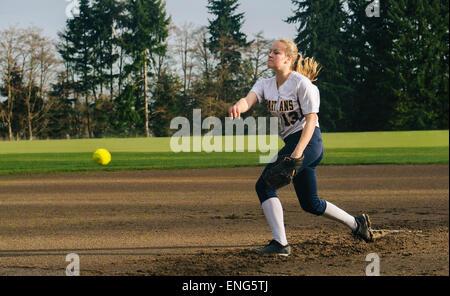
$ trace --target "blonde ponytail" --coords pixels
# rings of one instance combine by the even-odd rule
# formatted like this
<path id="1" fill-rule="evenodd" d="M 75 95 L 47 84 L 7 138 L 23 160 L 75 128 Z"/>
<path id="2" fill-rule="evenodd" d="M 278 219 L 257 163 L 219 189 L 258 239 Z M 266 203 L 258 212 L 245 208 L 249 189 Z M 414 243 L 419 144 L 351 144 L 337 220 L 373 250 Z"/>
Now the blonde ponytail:
<path id="1" fill-rule="evenodd" d="M 305 58 L 299 53 L 296 45 L 293 41 L 285 39 L 278 39 L 277 41 L 282 43 L 286 46 L 285 55 L 291 57 L 293 62 L 292 65 L 292 70 L 293 70 L 303 75 L 312 81 L 316 81 L 320 71 L 322 70 L 322 68 L 319 63 L 318 63 L 312 58 L 307 57 Z"/>
<path id="2" fill-rule="evenodd" d="M 305 76 L 311 80 L 313 82 L 317 80 L 317 77 L 322 68 L 319 63 L 318 63 L 312 58 L 306 57 L 305 59 L 299 52 L 297 60 L 294 64 L 294 70 L 299 73 Z"/>

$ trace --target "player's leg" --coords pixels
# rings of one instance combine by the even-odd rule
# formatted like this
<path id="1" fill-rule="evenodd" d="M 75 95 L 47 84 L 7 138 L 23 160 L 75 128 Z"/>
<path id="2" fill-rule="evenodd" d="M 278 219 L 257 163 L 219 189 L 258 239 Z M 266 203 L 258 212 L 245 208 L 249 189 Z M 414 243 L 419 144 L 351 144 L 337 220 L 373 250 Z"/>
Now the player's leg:
<path id="1" fill-rule="evenodd" d="M 268 189 L 261 177 L 257 181 L 255 188 L 259 198 L 264 214 L 272 232 L 272 241 L 266 246 L 260 249 L 255 250 L 256 253 L 261 254 L 276 254 L 286 256 L 290 255 L 290 247 L 288 244 L 285 231 L 283 213 L 283 209 L 280 201 L 274 190 Z"/>
<path id="2" fill-rule="evenodd" d="M 255 188 L 257 194 L 267 221 L 271 229 L 272 233 L 273 239 L 269 245 L 261 249 L 257 250 L 257 253 L 266 254 L 266 253 L 284 255 L 289 255 L 290 251 L 285 231 L 283 209 L 281 203 L 275 190 L 268 188 L 263 179 L 261 175 L 256 183 Z M 278 155 L 283 155 L 292 153 L 299 138 L 299 134 L 290 138 L 291 140 L 285 142 L 285 146 L 278 152 Z M 270 162 L 263 170 L 267 170 L 271 166 Z M 297 142 L 291 139 L 297 138 Z"/>
<path id="3" fill-rule="evenodd" d="M 355 218 L 333 204 L 329 202 L 319 198 L 317 190 L 316 169 L 310 167 L 306 167 L 299 172 L 295 178 L 294 185 L 300 204 L 303 210 L 312 214 L 325 217 L 339 222 L 347 226 L 353 231 L 355 231 L 357 227 L 357 223 Z"/>
<path id="4" fill-rule="evenodd" d="M 302 209 L 308 212 L 319 216 L 321 215 L 325 217 L 341 223 L 350 228 L 353 233 L 368 241 L 372 239 L 372 233 L 370 227 L 370 219 L 366 214 L 356 217 L 354 217 L 333 204 L 319 198 L 317 190 L 316 168 L 322 159 L 323 157 L 323 148 L 320 131 L 317 128 L 309 144 L 304 152 L 304 165 L 299 171 L 293 180 L 294 187 Z"/>
<path id="5" fill-rule="evenodd" d="M 353 234 L 367 241 L 373 241 L 373 232 L 371 228 L 371 222 L 369 217 L 366 213 L 359 216 L 354 217 L 338 207 L 331 203 L 327 201 L 326 204 L 326 208 L 323 214 L 324 217 L 334 220 L 343 224 L 350 228 Z"/>
<path id="6" fill-rule="evenodd" d="M 294 186 L 302 209 L 310 213 L 328 218 L 343 224 L 349 228 L 356 235 L 367 241 L 371 241 L 373 238 L 370 219 L 367 214 L 363 214 L 357 217 L 352 216 L 345 211 L 333 204 L 320 198 L 317 193 L 317 186 L 315 168 L 305 168 L 297 175 L 294 181 Z"/>
<path id="7" fill-rule="evenodd" d="M 323 157 L 323 147 L 320 129 L 316 128 L 311 139 L 303 153 L 304 157 L 303 164 L 301 168 L 297 172 L 293 179 L 293 184 L 302 209 L 310 213 L 317 215 L 322 215 L 326 208 L 326 201 L 319 198 L 317 192 L 316 169 Z"/>
<path id="8" fill-rule="evenodd" d="M 261 176 L 256 183 L 255 188 L 265 216 L 268 223 L 272 231 L 273 239 L 279 243 L 284 246 L 288 244 L 286 236 L 284 224 L 283 211 L 281 203 L 277 195 L 276 191 L 268 188 Z"/>

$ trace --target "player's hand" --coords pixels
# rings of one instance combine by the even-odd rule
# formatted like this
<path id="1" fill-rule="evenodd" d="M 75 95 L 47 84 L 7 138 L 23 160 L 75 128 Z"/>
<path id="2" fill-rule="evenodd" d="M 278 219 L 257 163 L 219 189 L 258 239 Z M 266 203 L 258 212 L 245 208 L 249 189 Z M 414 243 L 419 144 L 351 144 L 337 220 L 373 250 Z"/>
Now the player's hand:
<path id="1" fill-rule="evenodd" d="M 240 114 L 238 106 L 236 106 L 236 104 L 232 106 L 229 109 L 229 117 L 231 117 L 231 119 L 238 118 L 240 118 Z"/>
<path id="2" fill-rule="evenodd" d="M 299 154 L 301 155 L 299 156 L 293 152 L 290 156 L 291 158 L 295 160 L 304 159 L 303 153 Z M 292 176 L 294 176 L 296 172 L 294 169 L 292 172 Z"/>
<path id="3" fill-rule="evenodd" d="M 300 168 L 302 166 L 304 157 L 298 158 L 296 159 L 292 158 L 288 155 L 278 155 L 277 160 L 265 169 L 262 174 L 262 177 L 266 184 L 269 189 L 275 190 L 287 185 L 292 181 L 294 175 Z"/>

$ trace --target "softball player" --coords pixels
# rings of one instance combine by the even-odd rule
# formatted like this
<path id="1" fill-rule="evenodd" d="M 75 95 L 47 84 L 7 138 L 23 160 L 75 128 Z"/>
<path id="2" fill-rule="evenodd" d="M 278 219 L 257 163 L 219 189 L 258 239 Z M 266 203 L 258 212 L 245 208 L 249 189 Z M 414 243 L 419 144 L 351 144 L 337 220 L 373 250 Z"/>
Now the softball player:
<path id="1" fill-rule="evenodd" d="M 318 65 L 314 60 L 309 58 L 303 59 L 294 42 L 284 39 L 279 39 L 273 43 L 268 58 L 268 67 L 275 71 L 275 77 L 259 80 L 253 87 L 247 96 L 241 99 L 228 110 L 231 118 L 240 117 L 241 113 L 248 111 L 255 103 L 265 103 L 269 109 L 272 116 L 278 116 L 280 123 L 279 135 L 286 145 L 279 151 L 277 155 L 289 155 L 293 158 L 297 159 L 304 155 L 303 163 L 293 178 L 293 184 L 302 209 L 313 214 L 326 217 L 342 223 L 350 228 L 353 234 L 367 241 L 373 241 L 373 235 L 370 219 L 366 213 L 355 218 L 331 203 L 319 198 L 317 191 L 316 169 L 323 157 L 323 144 L 317 114 L 319 110 L 320 100 L 319 89 L 311 82 L 315 81 L 319 72 Z M 288 256 L 291 251 L 285 232 L 282 206 L 275 190 L 270 189 L 260 176 L 256 184 L 255 189 L 272 232 L 273 238 L 269 244 L 263 248 L 256 250 L 257 254 L 275 254 Z"/>

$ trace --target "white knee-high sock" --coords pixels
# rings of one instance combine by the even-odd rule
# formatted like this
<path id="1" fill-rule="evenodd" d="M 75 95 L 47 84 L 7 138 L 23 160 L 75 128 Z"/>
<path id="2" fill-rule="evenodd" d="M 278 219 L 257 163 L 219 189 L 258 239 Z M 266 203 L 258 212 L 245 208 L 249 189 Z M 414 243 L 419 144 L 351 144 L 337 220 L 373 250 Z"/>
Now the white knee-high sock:
<path id="1" fill-rule="evenodd" d="M 277 241 L 284 246 L 288 244 L 286 236 L 285 231 L 282 206 L 280 200 L 277 198 L 270 198 L 265 201 L 262 204 L 263 211 L 272 231 L 273 239 Z"/>
<path id="2" fill-rule="evenodd" d="M 324 213 L 323 216 L 328 218 L 339 222 L 347 226 L 353 231 L 355 231 L 357 227 L 357 223 L 354 217 L 349 214 L 336 206 L 333 204 L 327 201 L 327 205 Z"/>

